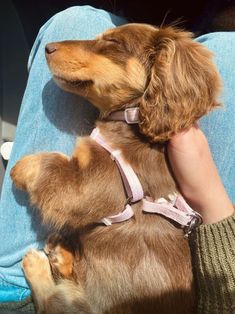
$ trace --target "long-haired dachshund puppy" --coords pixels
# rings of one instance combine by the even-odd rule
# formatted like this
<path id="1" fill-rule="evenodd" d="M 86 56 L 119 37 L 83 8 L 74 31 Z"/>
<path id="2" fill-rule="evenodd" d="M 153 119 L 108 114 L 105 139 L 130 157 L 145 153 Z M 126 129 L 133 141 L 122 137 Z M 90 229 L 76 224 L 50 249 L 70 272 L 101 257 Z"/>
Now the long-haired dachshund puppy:
<path id="1" fill-rule="evenodd" d="M 127 203 L 127 197 L 119 170 L 107 151 L 93 137 L 82 137 L 71 158 L 59 153 L 41 153 L 27 156 L 20 160 L 10 172 L 15 186 L 28 192 L 31 204 L 39 209 L 43 223 L 50 226 L 54 233 L 49 239 L 44 251 L 30 250 L 23 260 L 23 268 L 27 279 L 31 287 L 38 313 L 92 313 L 96 314 L 109 313 L 162 313 L 195 313 L 195 299 L 192 276 L 191 260 L 188 242 L 180 225 L 161 215 L 144 213 L 142 200 L 130 204 L 134 215 L 127 220 L 107 226 L 103 223 L 107 217 L 114 216 L 123 211 Z M 158 28 L 143 24 L 129 24 L 106 31 L 94 40 L 57 42 L 46 45 L 46 56 L 49 67 L 57 84 L 65 90 L 85 97 L 100 110 L 100 118 L 96 125 L 100 133 L 112 148 L 120 153 L 124 161 L 131 166 L 141 183 L 145 196 L 154 200 L 163 199 L 168 200 L 168 195 L 178 193 L 176 183 L 170 171 L 165 152 L 165 144 L 175 133 L 191 126 L 202 116 L 218 105 L 217 98 L 220 87 L 220 79 L 217 71 L 211 60 L 212 55 L 205 47 L 192 40 L 190 33 L 172 27 Z M 108 117 L 114 112 L 138 106 L 139 114 L 139 124 L 128 124 L 124 121 L 114 121 Z"/>

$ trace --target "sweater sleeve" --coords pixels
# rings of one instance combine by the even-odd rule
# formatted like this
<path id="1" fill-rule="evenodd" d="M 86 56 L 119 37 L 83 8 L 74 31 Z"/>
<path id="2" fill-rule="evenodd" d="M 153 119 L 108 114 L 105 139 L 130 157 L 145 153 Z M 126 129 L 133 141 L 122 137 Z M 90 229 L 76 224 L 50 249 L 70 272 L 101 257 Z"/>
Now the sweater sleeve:
<path id="1" fill-rule="evenodd" d="M 217 223 L 206 225 L 202 225 L 194 231 L 190 238 L 190 243 L 192 254 L 193 263 L 197 292 L 197 299 L 198 307 L 197 314 L 227 314 L 235 313 L 235 213 L 233 215 Z"/>

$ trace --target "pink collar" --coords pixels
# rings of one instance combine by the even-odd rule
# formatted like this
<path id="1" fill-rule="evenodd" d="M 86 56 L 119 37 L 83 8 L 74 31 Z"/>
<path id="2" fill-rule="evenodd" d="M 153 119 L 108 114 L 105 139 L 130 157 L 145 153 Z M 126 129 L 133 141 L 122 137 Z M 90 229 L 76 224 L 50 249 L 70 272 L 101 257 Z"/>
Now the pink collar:
<path id="1" fill-rule="evenodd" d="M 109 152 L 111 157 L 116 163 L 120 172 L 127 195 L 127 202 L 123 211 L 116 215 L 107 217 L 102 219 L 102 222 L 107 225 L 111 225 L 113 223 L 122 222 L 131 218 L 134 214 L 130 204 L 141 200 L 143 201 L 143 206 L 142 210 L 147 213 L 155 213 L 160 214 L 180 224 L 185 230 L 185 235 L 188 236 L 194 228 L 202 223 L 202 217 L 189 206 L 181 195 L 168 195 L 169 200 L 162 198 L 154 200 L 148 197 L 144 198 L 144 194 L 142 186 L 132 167 L 125 161 L 120 150 L 113 149 L 105 140 L 97 127 L 91 133 L 90 137 L 98 143 Z"/>
<path id="2" fill-rule="evenodd" d="M 113 112 L 107 117 L 108 120 L 119 121 L 124 121 L 129 124 L 135 124 L 139 123 L 139 109 L 138 107 L 134 107 L 132 108 L 126 108 L 126 109 Z"/>

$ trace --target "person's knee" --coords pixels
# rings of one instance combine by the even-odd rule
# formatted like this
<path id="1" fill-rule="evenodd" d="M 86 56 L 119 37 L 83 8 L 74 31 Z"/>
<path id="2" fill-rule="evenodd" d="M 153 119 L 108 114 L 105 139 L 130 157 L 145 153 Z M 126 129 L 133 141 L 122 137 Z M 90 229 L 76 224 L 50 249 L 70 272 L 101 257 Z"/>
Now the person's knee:
<path id="1" fill-rule="evenodd" d="M 222 51 L 223 52 L 227 47 L 229 51 L 230 50 L 233 49 L 234 45 L 232 43 L 234 42 L 235 38 L 235 32 L 218 32 L 214 33 L 211 33 L 205 34 L 195 39 L 199 42 L 205 45 L 206 46 L 210 49 L 216 52 L 219 51 L 219 52 Z"/>
<path id="2" fill-rule="evenodd" d="M 103 10 L 94 8 L 90 6 L 86 5 L 87 6 L 76 6 L 70 7 L 58 13 L 50 18 L 41 28 L 37 37 L 29 58 L 28 67 L 30 69 L 34 60 L 36 53 L 38 52 L 39 46 L 43 46 L 43 50 L 46 43 L 53 41 L 72 40 L 76 40 L 78 39 L 83 40 L 92 39 L 99 34 L 108 29 L 125 23 L 125 20 L 122 18 L 114 15 Z"/>
<path id="3" fill-rule="evenodd" d="M 85 6 L 76 6 L 70 7 L 56 14 L 55 18 L 57 22 L 63 23 L 67 24 L 72 22 L 70 21 L 74 21 L 78 23 L 84 18 L 84 22 L 94 21 L 94 19 L 101 17 L 107 18 L 107 14 L 104 10 L 98 9 L 95 8 L 88 5 L 83 5 Z"/>
<path id="4" fill-rule="evenodd" d="M 99 33 L 108 28 L 117 26 L 125 23 L 124 19 L 101 9 L 98 9 L 88 5 L 82 6 L 76 6 L 70 7 L 58 13 L 55 17 L 55 23 L 61 27 L 68 27 L 68 25 L 79 25 L 87 29 L 97 29 Z"/>

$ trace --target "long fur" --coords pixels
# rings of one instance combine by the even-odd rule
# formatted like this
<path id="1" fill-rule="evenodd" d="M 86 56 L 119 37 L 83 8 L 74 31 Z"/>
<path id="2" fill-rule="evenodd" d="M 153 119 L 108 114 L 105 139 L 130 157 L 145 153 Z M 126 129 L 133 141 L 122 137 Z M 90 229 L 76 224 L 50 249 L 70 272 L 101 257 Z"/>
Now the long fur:
<path id="1" fill-rule="evenodd" d="M 85 137 L 79 141 L 71 158 L 58 153 L 42 153 L 26 156 L 18 162 L 11 172 L 12 179 L 17 187 L 27 191 L 32 205 L 38 207 L 44 224 L 50 225 L 55 234 L 51 236 L 45 249 L 48 259 L 36 251 L 30 251 L 23 260 L 23 268 L 34 293 L 35 303 L 39 313 L 150 313 L 186 313 L 195 313 L 195 300 L 190 251 L 182 230 L 179 226 L 158 215 L 143 214 L 141 201 L 132 206 L 136 216 L 128 221 L 107 227 L 98 222 L 103 218 L 118 213 L 124 208 L 126 197 L 119 171 L 107 152 L 89 137 Z M 217 98 L 220 86 L 220 79 L 217 71 L 211 60 L 211 54 L 206 48 L 192 40 L 190 33 L 170 27 L 160 29 L 144 24 L 131 24 L 109 30 L 93 41 L 68 41 L 49 44 L 46 49 L 47 62 L 55 80 L 63 89 L 84 96 L 100 109 L 102 119 L 96 123 L 101 132 L 114 148 L 121 150 L 124 157 L 134 169 L 142 184 L 145 194 L 154 198 L 167 197 L 169 193 L 177 192 L 177 186 L 167 161 L 165 150 L 166 141 L 176 132 L 189 127 L 199 118 L 218 105 Z M 111 112 L 119 109 L 137 105 L 140 109 L 140 122 L 138 126 L 128 125 L 123 122 L 106 121 L 105 117 Z"/>

